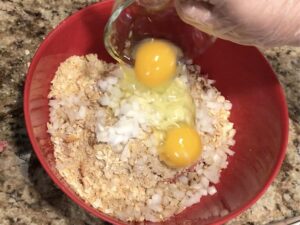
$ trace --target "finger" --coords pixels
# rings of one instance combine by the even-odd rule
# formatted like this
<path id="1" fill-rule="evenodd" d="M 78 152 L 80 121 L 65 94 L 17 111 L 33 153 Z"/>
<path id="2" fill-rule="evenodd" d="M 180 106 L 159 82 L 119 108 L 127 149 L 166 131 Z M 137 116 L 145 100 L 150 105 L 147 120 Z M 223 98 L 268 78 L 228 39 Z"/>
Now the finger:
<path id="1" fill-rule="evenodd" d="M 224 0 L 200 0 L 196 1 L 194 0 L 191 1 L 187 0 L 176 0 L 175 3 L 176 9 L 178 13 L 182 20 L 191 25 L 204 32 L 217 37 L 225 39 L 230 39 L 230 34 L 235 30 L 236 30 L 239 24 L 233 23 L 230 18 L 223 14 L 224 9 L 226 12 L 226 5 Z"/>
<path id="2" fill-rule="evenodd" d="M 212 34 L 213 34 L 214 29 L 215 17 L 212 12 L 215 6 L 212 1 L 194 1 L 180 0 L 176 0 L 175 2 L 175 6 L 179 16 L 180 16 L 182 20 L 191 25 L 207 33 Z"/>

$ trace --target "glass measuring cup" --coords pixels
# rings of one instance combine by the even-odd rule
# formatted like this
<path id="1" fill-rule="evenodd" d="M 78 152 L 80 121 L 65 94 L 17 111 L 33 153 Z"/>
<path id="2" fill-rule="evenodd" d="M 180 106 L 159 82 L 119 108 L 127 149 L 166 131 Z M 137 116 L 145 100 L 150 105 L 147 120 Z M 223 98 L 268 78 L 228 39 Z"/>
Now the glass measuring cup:
<path id="1" fill-rule="evenodd" d="M 141 41 L 148 38 L 155 38 L 168 40 L 180 48 L 186 58 L 196 57 L 203 53 L 214 42 L 215 38 L 205 33 L 204 33 L 190 25 L 183 22 L 178 15 L 174 6 L 173 1 L 171 1 L 161 9 L 151 9 L 145 8 L 137 3 L 135 0 L 121 0 L 116 1 L 114 10 L 105 28 L 104 37 L 105 47 L 109 53 L 116 61 L 133 65 L 134 61 L 133 51 L 135 46 Z"/>

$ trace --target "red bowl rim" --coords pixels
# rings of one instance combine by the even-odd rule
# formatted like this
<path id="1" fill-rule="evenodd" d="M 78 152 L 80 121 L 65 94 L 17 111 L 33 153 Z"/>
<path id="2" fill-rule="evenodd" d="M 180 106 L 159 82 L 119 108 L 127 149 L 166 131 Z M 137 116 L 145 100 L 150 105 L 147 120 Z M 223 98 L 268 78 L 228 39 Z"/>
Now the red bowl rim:
<path id="1" fill-rule="evenodd" d="M 33 57 L 29 68 L 26 77 L 24 92 L 24 98 L 23 105 L 26 128 L 30 141 L 33 147 L 34 151 L 43 167 L 54 182 L 63 192 L 77 204 L 93 215 L 113 224 L 122 225 L 122 222 L 107 215 L 95 209 L 91 206 L 83 202 L 78 195 L 74 194 L 69 190 L 70 188 L 62 184 L 58 177 L 52 172 L 39 149 L 39 146 L 35 138 L 30 121 L 29 100 L 30 86 L 35 68 L 45 48 L 53 38 L 57 32 L 59 32 L 67 21 L 69 22 L 74 20 L 86 10 L 101 5 L 108 4 L 112 4 L 113 0 L 106 0 L 104 1 L 92 4 L 74 13 L 60 22 L 58 26 L 49 33 L 39 47 Z M 268 180 L 255 197 L 242 206 L 238 209 L 221 218 L 213 223 L 216 225 L 223 224 L 234 218 L 252 206 L 267 190 L 279 172 L 286 153 L 288 143 L 289 119 L 287 105 L 283 89 L 280 85 L 277 85 L 276 90 L 279 97 L 280 106 L 283 128 L 283 140 L 280 147 L 280 153 L 277 159 L 277 162 Z M 273 71 L 271 66 L 262 53 L 257 50 L 261 59 L 265 61 L 269 68 Z M 273 73 L 274 79 L 278 80 L 274 72 Z"/>

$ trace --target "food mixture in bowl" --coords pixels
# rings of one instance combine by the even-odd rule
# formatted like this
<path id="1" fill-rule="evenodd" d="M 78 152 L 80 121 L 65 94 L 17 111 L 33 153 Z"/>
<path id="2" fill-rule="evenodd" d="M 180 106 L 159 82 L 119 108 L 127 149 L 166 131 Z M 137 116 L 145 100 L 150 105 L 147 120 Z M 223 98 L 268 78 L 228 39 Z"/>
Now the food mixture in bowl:
<path id="1" fill-rule="evenodd" d="M 97 59 L 96 55 L 72 56 L 61 64 L 54 77 L 49 95 L 50 117 L 48 128 L 53 143 L 57 170 L 74 191 L 89 204 L 101 211 L 124 221 L 161 221 L 181 212 L 187 207 L 199 202 L 202 196 L 214 195 L 217 191 L 214 185 L 219 182 L 221 172 L 228 164 L 227 157 L 234 154 L 229 148 L 234 145 L 234 126 L 229 120 L 231 105 L 213 85 L 214 82 L 200 75 L 200 68 L 189 61 L 177 63 L 176 71 L 165 69 L 174 72 L 174 77 L 158 87 L 152 85 L 161 81 L 135 76 L 137 71 L 125 65 L 111 64 Z M 226 215 L 226 211 L 220 213 Z"/>

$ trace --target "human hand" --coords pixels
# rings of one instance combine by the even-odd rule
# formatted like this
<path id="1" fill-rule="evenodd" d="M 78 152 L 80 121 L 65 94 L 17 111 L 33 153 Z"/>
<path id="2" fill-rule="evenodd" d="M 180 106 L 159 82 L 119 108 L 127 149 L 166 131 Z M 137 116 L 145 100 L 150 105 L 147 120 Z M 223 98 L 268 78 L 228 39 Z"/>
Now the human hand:
<path id="1" fill-rule="evenodd" d="M 291 45 L 300 46 L 300 1 L 296 0 L 253 0 L 249 1 L 235 0 L 175 0 L 174 3 L 181 19 L 203 31 L 212 35 L 238 43 L 246 45 L 253 45 L 261 47 L 268 47 L 284 45 Z M 171 1 L 167 0 L 156 1 L 155 0 L 136 0 L 146 7 L 160 7 Z"/>

